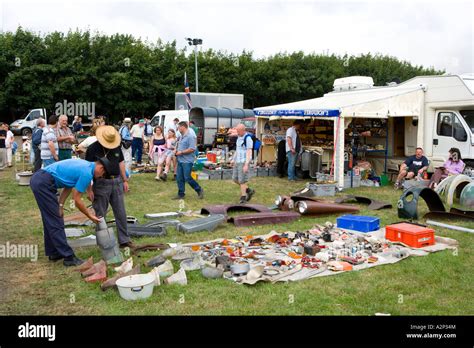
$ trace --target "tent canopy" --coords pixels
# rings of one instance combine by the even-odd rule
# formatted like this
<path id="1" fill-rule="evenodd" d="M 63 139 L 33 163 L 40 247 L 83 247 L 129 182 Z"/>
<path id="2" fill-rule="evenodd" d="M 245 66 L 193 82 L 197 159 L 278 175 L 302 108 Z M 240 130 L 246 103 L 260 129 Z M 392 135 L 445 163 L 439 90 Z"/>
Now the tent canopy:
<path id="1" fill-rule="evenodd" d="M 393 87 L 376 87 L 363 90 L 342 92 L 335 92 L 327 93 L 322 97 L 290 103 L 257 108 L 253 109 L 256 117 L 269 117 L 276 116 L 292 118 L 331 117 L 341 116 L 346 117 L 384 118 L 402 116 L 418 116 L 421 112 L 424 86 L 404 86 L 401 85 Z"/>

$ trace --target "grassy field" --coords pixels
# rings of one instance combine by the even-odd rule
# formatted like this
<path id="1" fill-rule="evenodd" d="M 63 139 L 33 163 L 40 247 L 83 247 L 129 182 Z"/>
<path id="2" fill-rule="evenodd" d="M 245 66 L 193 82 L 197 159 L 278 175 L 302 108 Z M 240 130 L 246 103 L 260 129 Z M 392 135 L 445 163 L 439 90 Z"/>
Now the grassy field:
<path id="1" fill-rule="evenodd" d="M 12 171 L 0 171 L 0 196 L 2 219 L 0 231 L 0 243 L 38 244 L 40 256 L 37 262 L 24 259 L 0 259 L 0 314 L 5 315 L 104 315 L 342 315 L 373 315 L 378 312 L 400 315 L 474 315 L 474 303 L 472 296 L 474 285 L 474 235 L 437 228 L 436 234 L 458 239 L 459 251 L 443 251 L 423 257 L 411 257 L 396 264 L 383 266 L 361 271 L 291 283 L 266 284 L 261 282 L 254 286 L 242 286 L 227 280 L 209 280 L 202 277 L 200 271 L 188 272 L 188 286 L 157 286 L 152 297 L 142 302 L 129 302 L 122 300 L 116 290 L 101 291 L 98 284 L 86 284 L 77 272 L 47 260 L 44 256 L 41 219 L 30 188 L 16 185 Z M 127 214 L 137 216 L 142 223 L 144 213 L 162 212 L 178 210 L 178 202 L 170 200 L 176 193 L 176 182 L 156 183 L 151 173 L 133 176 L 130 193 L 126 197 Z M 178 242 L 201 241 L 217 238 L 251 234 L 262 234 L 274 230 L 279 232 L 302 230 L 312 227 L 314 223 L 335 222 L 336 215 L 316 217 L 304 217 L 290 224 L 269 225 L 252 228 L 237 228 L 229 224 L 219 228 L 212 233 L 204 232 L 188 235 L 181 234 L 170 227 L 167 237 L 143 239 L 135 242 Z M 229 181 L 202 181 L 206 199 L 199 201 L 188 185 L 185 209 L 199 210 L 202 205 L 238 201 L 238 188 Z M 253 201 L 271 206 L 277 193 L 285 194 L 302 187 L 304 182 L 289 184 L 287 180 L 276 178 L 256 178 L 251 181 L 257 192 Z M 389 201 L 395 206 L 400 193 L 390 187 L 380 188 L 360 188 L 345 191 Z M 361 213 L 380 217 L 382 225 L 398 222 L 396 209 L 377 211 L 362 209 Z M 100 254 L 97 248 L 84 248 L 77 253 L 79 257 L 86 258 L 92 255 L 97 259 Z M 142 263 L 157 252 L 148 252 L 134 258 L 135 263 Z M 423 201 L 418 207 L 422 214 L 428 210 Z M 469 224 L 451 221 L 469 228 Z M 141 271 L 149 271 L 144 266 Z"/>

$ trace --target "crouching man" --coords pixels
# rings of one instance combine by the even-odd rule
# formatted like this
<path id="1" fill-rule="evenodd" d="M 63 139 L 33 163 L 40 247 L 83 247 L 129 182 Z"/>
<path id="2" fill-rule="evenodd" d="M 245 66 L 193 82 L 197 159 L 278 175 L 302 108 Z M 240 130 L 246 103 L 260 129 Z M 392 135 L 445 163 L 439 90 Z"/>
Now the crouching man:
<path id="1" fill-rule="evenodd" d="M 233 158 L 231 164 L 233 167 L 233 174 L 232 178 L 234 182 L 240 186 L 241 195 L 240 200 L 241 204 L 248 202 L 256 191 L 248 187 L 249 173 L 249 168 L 253 153 L 253 141 L 251 135 L 247 133 L 244 124 L 239 124 L 236 128 L 238 138 L 236 142 L 236 150 Z"/>
<path id="2" fill-rule="evenodd" d="M 100 160 L 96 162 L 92 163 L 82 160 L 71 159 L 54 163 L 45 168 L 38 171 L 32 176 L 30 184 L 41 214 L 43 224 L 44 234 L 45 253 L 49 258 L 50 261 L 57 261 L 63 259 L 64 266 L 76 266 L 82 264 L 84 261 L 76 257 L 73 250 L 68 244 L 64 229 L 63 210 L 64 204 L 71 191 L 73 192 L 73 197 L 76 207 L 92 221 L 95 223 L 99 223 L 99 218 L 89 212 L 81 199 L 82 194 L 85 193 L 91 184 L 93 178 L 99 178 L 104 176 L 107 172 L 107 162 Z M 57 188 L 63 188 L 58 201 L 57 192 Z"/>

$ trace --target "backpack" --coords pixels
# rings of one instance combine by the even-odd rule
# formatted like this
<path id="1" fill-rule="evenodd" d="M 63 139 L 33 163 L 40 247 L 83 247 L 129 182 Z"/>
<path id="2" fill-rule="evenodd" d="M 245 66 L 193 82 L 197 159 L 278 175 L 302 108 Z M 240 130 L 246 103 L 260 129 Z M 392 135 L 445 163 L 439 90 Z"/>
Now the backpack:
<path id="1" fill-rule="evenodd" d="M 131 140 L 127 140 L 123 139 L 123 130 L 125 127 L 126 126 L 122 126 L 119 131 L 120 135 L 122 139 L 121 142 L 121 147 L 122 145 L 125 149 L 129 149 L 132 144 L 132 142 Z"/>
<path id="2" fill-rule="evenodd" d="M 251 138 L 253 142 L 253 146 L 252 150 L 258 152 L 261 146 L 261 141 L 252 133 L 246 133 L 246 136 L 245 134 L 243 142 L 242 146 L 245 147 L 246 147 L 247 138 L 249 137 Z M 252 152 L 252 159 L 254 154 Z"/>
<path id="3" fill-rule="evenodd" d="M 38 146 L 41 144 L 41 140 L 43 132 L 44 131 L 40 128 L 36 128 L 34 132 L 33 131 L 32 139 L 32 143 L 34 146 Z"/>

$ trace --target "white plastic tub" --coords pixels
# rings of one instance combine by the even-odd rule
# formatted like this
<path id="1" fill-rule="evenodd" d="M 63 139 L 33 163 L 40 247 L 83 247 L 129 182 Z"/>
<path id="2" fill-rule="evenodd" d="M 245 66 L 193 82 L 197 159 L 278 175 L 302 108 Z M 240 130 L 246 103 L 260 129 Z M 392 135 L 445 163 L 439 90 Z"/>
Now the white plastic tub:
<path id="1" fill-rule="evenodd" d="M 126 300 L 136 300 L 148 298 L 152 295 L 155 281 L 155 277 L 151 274 L 137 274 L 120 278 L 116 282 L 117 287 L 122 298 Z"/>

